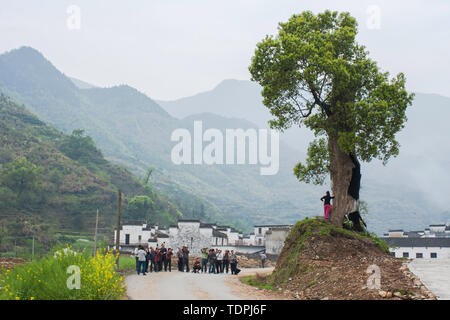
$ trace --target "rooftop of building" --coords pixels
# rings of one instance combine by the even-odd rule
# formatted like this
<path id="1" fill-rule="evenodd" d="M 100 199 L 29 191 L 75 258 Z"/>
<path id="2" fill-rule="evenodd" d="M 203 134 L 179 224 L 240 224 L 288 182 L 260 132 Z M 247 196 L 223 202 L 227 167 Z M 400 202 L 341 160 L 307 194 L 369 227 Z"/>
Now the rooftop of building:
<path id="1" fill-rule="evenodd" d="M 214 237 L 227 238 L 227 235 L 219 231 L 215 230 L 213 230 L 213 235 Z"/>
<path id="2" fill-rule="evenodd" d="M 450 238 L 397 238 L 383 237 L 382 239 L 386 241 L 389 246 L 394 247 L 450 247 Z"/>

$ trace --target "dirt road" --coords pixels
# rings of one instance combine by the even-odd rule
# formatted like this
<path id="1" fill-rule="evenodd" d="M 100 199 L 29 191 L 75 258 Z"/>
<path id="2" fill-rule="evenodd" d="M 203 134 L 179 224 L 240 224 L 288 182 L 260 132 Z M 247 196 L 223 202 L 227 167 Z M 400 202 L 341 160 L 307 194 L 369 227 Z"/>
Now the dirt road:
<path id="1" fill-rule="evenodd" d="M 191 300 L 227 300 L 250 299 L 254 300 L 261 299 L 279 299 L 276 293 L 270 294 L 264 293 L 260 290 L 241 283 L 237 276 L 224 274 L 202 274 L 186 273 L 175 271 L 169 272 L 149 273 L 145 276 L 141 275 L 131 275 L 126 278 L 127 293 L 130 300 L 180 300 L 184 299 Z M 274 268 L 266 268 L 264 269 L 243 269 L 239 275 L 240 277 L 257 273 L 266 273 L 271 272 Z"/>

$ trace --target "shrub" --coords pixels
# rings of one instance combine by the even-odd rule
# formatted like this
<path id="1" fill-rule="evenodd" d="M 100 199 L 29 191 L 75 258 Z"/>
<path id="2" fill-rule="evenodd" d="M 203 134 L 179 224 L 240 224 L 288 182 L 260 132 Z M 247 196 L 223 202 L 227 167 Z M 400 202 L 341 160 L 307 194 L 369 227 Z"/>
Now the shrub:
<path id="1" fill-rule="evenodd" d="M 65 248 L 34 262 L 27 263 L 12 270 L 8 270 L 0 275 L 0 300 L 95 300 L 118 299 L 122 297 L 125 291 L 122 278 L 115 270 L 115 256 L 110 252 L 99 252 L 95 258 L 84 252 L 73 251 L 69 248 Z M 79 289 L 69 287 L 76 283 L 74 270 L 79 269 Z"/>

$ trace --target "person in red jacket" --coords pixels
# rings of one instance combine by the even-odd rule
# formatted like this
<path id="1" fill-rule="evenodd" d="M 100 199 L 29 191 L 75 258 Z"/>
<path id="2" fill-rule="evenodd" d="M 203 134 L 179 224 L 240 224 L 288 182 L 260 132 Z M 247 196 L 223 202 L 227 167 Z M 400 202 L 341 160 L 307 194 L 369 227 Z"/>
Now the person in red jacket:
<path id="1" fill-rule="evenodd" d="M 164 271 L 167 271 L 167 266 L 169 270 L 170 273 L 171 271 L 171 259 L 173 254 L 173 250 L 170 248 L 169 248 L 166 254 L 164 261 Z"/>

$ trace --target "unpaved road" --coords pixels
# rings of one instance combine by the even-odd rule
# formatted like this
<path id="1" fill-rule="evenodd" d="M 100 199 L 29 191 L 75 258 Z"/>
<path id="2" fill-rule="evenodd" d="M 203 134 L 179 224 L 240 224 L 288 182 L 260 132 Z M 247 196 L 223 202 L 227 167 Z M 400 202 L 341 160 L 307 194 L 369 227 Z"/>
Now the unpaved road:
<path id="1" fill-rule="evenodd" d="M 414 259 L 408 266 L 411 272 L 418 276 L 424 285 L 430 290 L 434 293 L 439 300 L 450 300 L 450 259 Z"/>
<path id="2" fill-rule="evenodd" d="M 219 300 L 257 299 L 278 299 L 275 293 L 271 295 L 241 283 L 237 276 L 224 274 L 199 274 L 179 272 L 175 270 L 168 272 L 148 273 L 146 276 L 133 274 L 127 277 L 125 282 L 127 287 L 127 292 L 129 299 L 136 300 Z M 266 268 L 264 269 L 243 269 L 239 276 L 240 277 L 257 273 L 270 273 L 274 268 Z"/>

